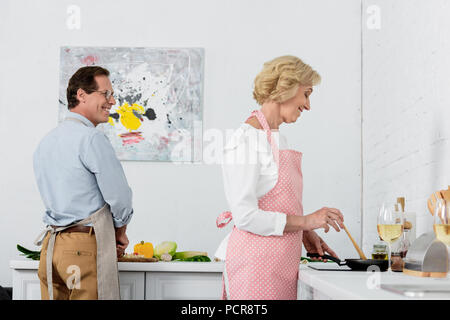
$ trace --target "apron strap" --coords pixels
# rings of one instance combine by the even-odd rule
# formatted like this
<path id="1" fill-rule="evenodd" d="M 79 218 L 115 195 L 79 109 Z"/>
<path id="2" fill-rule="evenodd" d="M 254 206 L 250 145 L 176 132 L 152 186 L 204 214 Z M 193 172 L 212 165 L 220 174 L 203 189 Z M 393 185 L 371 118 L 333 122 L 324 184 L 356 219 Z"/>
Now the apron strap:
<path id="1" fill-rule="evenodd" d="M 35 241 L 34 244 L 38 246 L 42 245 L 43 240 L 49 232 L 51 235 L 47 246 L 46 263 L 47 282 L 48 286 L 49 300 L 53 300 L 53 293 L 52 270 L 52 264 L 54 247 L 56 235 L 57 233 L 66 229 L 73 225 L 68 225 L 70 226 L 66 226 L 54 228 L 48 225 L 44 230 L 38 237 Z"/>
<path id="2" fill-rule="evenodd" d="M 269 142 L 271 146 L 274 159 L 278 167 L 279 167 L 279 149 L 276 143 L 272 138 L 271 131 L 270 127 L 263 113 L 259 110 L 256 110 L 252 112 L 252 116 L 256 116 L 256 117 L 258 121 L 266 132 L 268 141 Z"/>
<path id="3" fill-rule="evenodd" d="M 47 235 L 47 234 L 53 230 L 53 227 L 49 226 L 47 226 L 39 235 L 35 240 L 34 243 L 37 246 L 41 246 L 44 239 Z"/>
<path id="4" fill-rule="evenodd" d="M 232 213 L 229 211 L 228 211 L 221 213 L 216 219 L 216 225 L 218 228 L 222 228 L 226 226 L 232 219 Z M 228 221 L 224 222 L 222 222 L 226 219 L 230 219 Z"/>

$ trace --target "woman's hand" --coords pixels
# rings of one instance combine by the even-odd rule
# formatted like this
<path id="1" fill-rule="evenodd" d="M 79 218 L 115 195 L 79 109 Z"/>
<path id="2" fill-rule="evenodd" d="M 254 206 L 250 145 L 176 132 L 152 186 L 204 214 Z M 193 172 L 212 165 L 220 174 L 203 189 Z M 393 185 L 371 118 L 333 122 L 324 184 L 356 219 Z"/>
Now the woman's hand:
<path id="1" fill-rule="evenodd" d="M 320 255 L 324 255 L 325 252 L 330 254 L 332 256 L 338 258 L 337 254 L 332 250 L 330 248 L 314 231 L 304 231 L 303 234 L 303 244 L 305 248 L 308 253 L 317 253 Z M 322 258 L 321 258 L 312 258 L 310 259 L 317 260 L 315 259 L 322 260 Z M 323 261 L 325 262 L 328 260 L 324 259 Z"/>
<path id="2" fill-rule="evenodd" d="M 324 207 L 311 214 L 302 217 L 304 218 L 302 229 L 305 231 L 311 231 L 320 228 L 324 228 L 326 234 L 329 230 L 330 226 L 334 228 L 338 232 L 340 231 L 339 227 L 344 228 L 343 222 L 344 218 L 342 214 L 338 209 Z"/>

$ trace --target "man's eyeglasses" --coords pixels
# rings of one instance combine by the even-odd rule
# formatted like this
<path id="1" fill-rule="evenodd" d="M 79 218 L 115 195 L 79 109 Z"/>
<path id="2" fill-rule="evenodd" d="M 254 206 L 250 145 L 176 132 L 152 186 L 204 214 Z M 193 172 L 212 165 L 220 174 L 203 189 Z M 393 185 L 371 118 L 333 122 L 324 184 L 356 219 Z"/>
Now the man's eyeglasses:
<path id="1" fill-rule="evenodd" d="M 93 92 L 98 92 L 104 95 L 106 99 L 106 100 L 110 100 L 111 97 L 115 98 L 114 97 L 114 92 L 110 90 L 101 91 L 95 90 L 90 91 Z"/>

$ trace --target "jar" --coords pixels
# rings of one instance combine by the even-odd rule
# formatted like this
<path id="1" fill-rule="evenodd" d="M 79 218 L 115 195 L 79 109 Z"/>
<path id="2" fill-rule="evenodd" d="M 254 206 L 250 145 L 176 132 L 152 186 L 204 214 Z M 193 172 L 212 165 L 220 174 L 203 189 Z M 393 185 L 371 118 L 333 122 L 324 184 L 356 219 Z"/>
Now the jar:
<path id="1" fill-rule="evenodd" d="M 376 243 L 373 246 L 372 259 L 381 260 L 387 260 L 388 258 L 388 253 L 386 244 L 380 241 Z"/>
<path id="2" fill-rule="evenodd" d="M 391 258 L 391 270 L 395 272 L 401 272 L 403 271 L 404 263 L 400 253 L 392 253 Z"/>

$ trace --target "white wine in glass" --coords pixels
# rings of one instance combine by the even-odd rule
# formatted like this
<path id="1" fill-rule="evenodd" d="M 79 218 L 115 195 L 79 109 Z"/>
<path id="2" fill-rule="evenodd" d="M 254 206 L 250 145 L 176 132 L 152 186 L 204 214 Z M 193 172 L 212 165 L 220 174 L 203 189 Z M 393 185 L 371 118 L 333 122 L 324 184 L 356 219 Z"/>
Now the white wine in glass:
<path id="1" fill-rule="evenodd" d="M 397 224 L 378 224 L 377 229 L 378 229 L 378 233 L 382 239 L 383 240 L 390 243 L 391 244 L 398 239 L 402 235 L 403 229 L 403 225 Z"/>
<path id="2" fill-rule="evenodd" d="M 391 273 L 391 245 L 395 240 L 399 239 L 402 234 L 403 230 L 403 214 L 395 204 L 388 204 L 384 202 L 381 207 L 378 217 L 377 228 L 378 233 L 380 237 L 383 241 L 387 242 L 389 250 L 388 253 L 388 272 Z"/>
<path id="3" fill-rule="evenodd" d="M 434 231 L 438 240 L 442 241 L 444 243 L 448 246 L 450 246 L 450 224 L 434 224 Z"/>
<path id="4" fill-rule="evenodd" d="M 434 212 L 434 226 L 433 226 L 436 238 L 444 243 L 448 246 L 450 246 L 450 204 L 446 204 L 445 200 L 440 199 L 436 204 Z"/>

